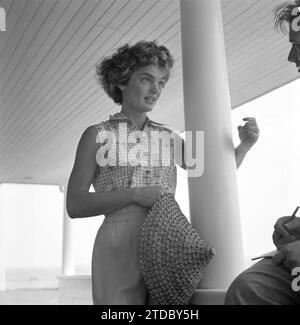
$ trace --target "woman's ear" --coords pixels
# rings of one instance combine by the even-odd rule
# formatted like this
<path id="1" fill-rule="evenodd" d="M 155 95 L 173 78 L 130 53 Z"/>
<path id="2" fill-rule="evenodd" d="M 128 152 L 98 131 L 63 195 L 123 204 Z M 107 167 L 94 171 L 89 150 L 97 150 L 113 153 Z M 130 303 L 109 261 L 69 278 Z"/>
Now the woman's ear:
<path id="1" fill-rule="evenodd" d="M 118 87 L 121 91 L 123 93 L 125 91 L 126 85 L 123 85 L 119 84 Z"/>

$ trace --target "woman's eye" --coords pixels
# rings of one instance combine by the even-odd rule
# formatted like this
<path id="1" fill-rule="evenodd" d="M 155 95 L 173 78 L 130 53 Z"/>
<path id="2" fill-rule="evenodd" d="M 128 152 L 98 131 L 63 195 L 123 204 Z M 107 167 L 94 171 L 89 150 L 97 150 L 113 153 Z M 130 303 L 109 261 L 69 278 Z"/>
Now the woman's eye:
<path id="1" fill-rule="evenodd" d="M 163 82 L 159 82 L 160 87 L 163 88 L 165 87 L 165 83 Z"/>
<path id="2" fill-rule="evenodd" d="M 150 82 L 150 79 L 148 78 L 142 78 L 142 80 L 141 78 L 142 82 Z"/>

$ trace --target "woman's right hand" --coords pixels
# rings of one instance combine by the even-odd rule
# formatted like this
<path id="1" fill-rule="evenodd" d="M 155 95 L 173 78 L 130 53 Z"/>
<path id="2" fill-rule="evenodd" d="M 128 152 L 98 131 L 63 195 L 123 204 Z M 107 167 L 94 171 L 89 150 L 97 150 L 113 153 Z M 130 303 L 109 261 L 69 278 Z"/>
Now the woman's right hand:
<path id="1" fill-rule="evenodd" d="M 134 191 L 134 200 L 136 204 L 143 206 L 147 208 L 151 208 L 163 193 L 163 188 L 160 186 L 150 186 L 146 187 L 138 187 L 133 189 Z"/>

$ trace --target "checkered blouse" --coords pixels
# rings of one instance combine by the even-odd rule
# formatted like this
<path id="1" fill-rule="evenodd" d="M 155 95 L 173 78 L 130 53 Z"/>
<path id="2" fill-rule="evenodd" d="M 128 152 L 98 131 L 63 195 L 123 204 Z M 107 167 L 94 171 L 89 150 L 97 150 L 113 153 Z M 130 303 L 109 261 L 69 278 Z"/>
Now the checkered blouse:
<path id="1" fill-rule="evenodd" d="M 92 184 L 96 192 L 105 192 L 118 189 L 158 185 L 163 187 L 165 193 L 170 193 L 175 194 L 177 173 L 176 166 L 174 162 L 174 142 L 170 143 L 169 148 L 170 153 L 168 157 L 165 157 L 164 150 L 159 151 L 159 142 L 150 142 L 150 135 L 151 131 L 166 131 L 170 134 L 174 134 L 171 130 L 156 122 L 152 121 L 147 117 L 142 130 L 138 130 L 137 126 L 122 113 L 117 113 L 109 117 L 110 119 L 99 124 L 93 126 L 97 129 L 98 135 L 97 141 L 100 142 L 100 148 L 107 143 L 102 136 L 109 131 L 114 133 L 115 141 L 116 155 L 119 159 L 115 165 L 111 164 L 99 164 L 100 154 L 97 159 L 97 166 L 94 179 Z M 133 146 L 132 140 L 128 141 L 132 132 L 134 132 L 142 137 L 146 137 L 149 147 L 151 146 L 151 153 L 146 155 L 146 160 L 150 163 L 137 165 L 127 164 L 124 166 L 118 163 L 124 155 L 128 155 Z M 127 134 L 120 132 L 119 126 L 122 122 L 122 126 L 127 125 Z M 158 164 L 158 158 L 153 156 L 153 152 L 160 152 L 161 157 Z M 126 150 L 120 150 L 120 146 L 125 146 Z M 169 164 L 162 163 L 168 158 Z M 144 142 L 137 140 L 138 145 Z M 157 162 L 154 164 L 149 162 L 151 160 Z"/>

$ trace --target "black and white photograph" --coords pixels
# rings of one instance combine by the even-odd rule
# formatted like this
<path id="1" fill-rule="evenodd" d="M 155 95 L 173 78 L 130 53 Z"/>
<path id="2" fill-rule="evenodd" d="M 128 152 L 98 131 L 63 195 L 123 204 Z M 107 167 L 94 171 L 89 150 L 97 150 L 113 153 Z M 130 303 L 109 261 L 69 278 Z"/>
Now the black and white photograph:
<path id="1" fill-rule="evenodd" d="M 0 0 L 0 305 L 98 305 L 98 320 L 177 319 L 200 319 L 199 307 L 210 305 L 300 305 L 300 44 L 300 0 Z M 129 306 L 143 306 L 147 312 L 142 315 Z M 116 305 L 129 312 L 118 313 Z"/>

